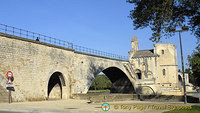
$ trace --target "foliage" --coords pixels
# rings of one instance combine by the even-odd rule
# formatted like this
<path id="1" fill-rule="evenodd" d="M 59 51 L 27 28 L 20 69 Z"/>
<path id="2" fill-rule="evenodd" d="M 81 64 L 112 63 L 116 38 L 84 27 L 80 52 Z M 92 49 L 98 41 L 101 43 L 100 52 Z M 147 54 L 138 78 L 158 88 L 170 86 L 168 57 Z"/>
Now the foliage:
<path id="1" fill-rule="evenodd" d="M 197 36 L 197 39 L 200 39 L 200 0 L 127 0 L 128 3 L 132 3 L 135 5 L 134 9 L 130 11 L 130 16 L 129 16 L 133 21 L 134 29 L 149 27 L 150 27 L 153 32 L 152 37 L 149 39 L 153 41 L 159 42 L 162 34 L 167 37 L 168 36 L 172 36 L 174 33 L 169 32 L 169 28 L 173 28 L 177 26 L 188 25 L 190 26 L 190 29 L 195 36 Z"/>
<path id="2" fill-rule="evenodd" d="M 162 113 L 199 113 L 200 111 L 200 106 L 198 106 L 194 105 L 193 107 L 192 105 L 192 109 L 177 109 L 165 112 Z"/>
<path id="3" fill-rule="evenodd" d="M 197 51 L 193 51 L 192 55 L 190 56 L 189 54 L 188 59 L 189 65 L 191 68 L 192 73 L 190 74 L 192 74 L 191 79 L 193 79 L 193 80 L 195 84 L 195 85 L 200 86 L 200 47 L 199 46 L 197 47 L 196 48 Z"/>
<path id="4" fill-rule="evenodd" d="M 94 81 L 90 87 L 91 90 L 97 90 L 110 89 L 112 84 L 112 83 L 106 75 L 97 75 Z"/>

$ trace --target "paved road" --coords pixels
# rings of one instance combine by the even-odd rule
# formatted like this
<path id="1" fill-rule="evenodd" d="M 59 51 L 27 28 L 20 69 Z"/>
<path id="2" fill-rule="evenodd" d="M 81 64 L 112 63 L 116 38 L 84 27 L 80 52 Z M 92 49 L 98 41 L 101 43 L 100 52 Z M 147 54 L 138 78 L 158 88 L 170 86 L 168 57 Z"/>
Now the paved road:
<path id="1" fill-rule="evenodd" d="M 88 104 L 88 101 L 84 100 L 78 100 L 70 99 L 68 100 L 62 100 L 50 101 L 30 102 L 22 102 L 7 104 L 9 103 L 0 103 L 0 113 L 5 113 L 4 111 L 8 111 L 6 113 L 52 113 L 99 113 L 104 112 L 101 107 L 103 103 L 94 103 Z M 166 106 L 170 105 L 171 107 L 180 105 L 185 106 L 183 102 L 161 102 L 141 101 L 136 101 L 131 100 L 129 101 L 107 102 L 110 106 L 109 112 L 108 110 L 107 113 L 116 113 L 123 112 L 142 113 L 161 113 L 170 109 L 166 107 Z M 192 105 L 190 104 L 186 105 L 188 106 Z M 197 104 L 200 105 L 200 103 Z"/>

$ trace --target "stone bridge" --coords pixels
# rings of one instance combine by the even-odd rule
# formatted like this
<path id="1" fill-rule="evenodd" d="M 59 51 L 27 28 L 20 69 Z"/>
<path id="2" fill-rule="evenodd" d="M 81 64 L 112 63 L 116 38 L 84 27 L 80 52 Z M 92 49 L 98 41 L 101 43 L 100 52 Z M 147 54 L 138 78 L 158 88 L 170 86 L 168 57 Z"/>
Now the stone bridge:
<path id="1" fill-rule="evenodd" d="M 135 76 L 135 74 L 128 61 L 104 57 L 85 53 L 76 51 L 73 49 L 66 48 L 42 42 L 24 38 L 16 36 L 3 33 L 0 33 L 0 88 L 6 90 L 5 86 L 7 80 L 6 75 L 7 71 L 12 71 L 14 76 L 14 85 L 15 91 L 11 93 L 13 101 L 22 101 L 41 100 L 45 100 L 51 97 L 54 98 L 58 97 L 66 99 L 71 97 L 73 93 L 74 94 L 87 93 L 90 86 L 97 75 L 102 72 L 110 79 L 113 84 L 112 92 L 125 93 L 134 93 L 137 88 L 137 79 Z"/>

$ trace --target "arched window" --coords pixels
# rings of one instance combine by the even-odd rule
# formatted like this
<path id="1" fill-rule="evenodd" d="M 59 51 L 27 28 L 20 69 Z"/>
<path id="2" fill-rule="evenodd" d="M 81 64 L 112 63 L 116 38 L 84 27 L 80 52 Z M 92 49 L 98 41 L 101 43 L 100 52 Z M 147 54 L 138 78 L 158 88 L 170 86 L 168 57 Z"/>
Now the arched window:
<path id="1" fill-rule="evenodd" d="M 142 79 L 142 77 L 141 70 L 137 69 L 136 68 L 136 72 L 135 72 L 137 76 L 138 79 Z"/>
<path id="2" fill-rule="evenodd" d="M 153 73 L 149 71 L 147 74 L 148 75 L 147 78 L 151 79 L 153 74 L 151 74 Z"/>
<path id="3" fill-rule="evenodd" d="M 181 82 L 182 82 L 182 78 L 179 74 L 178 76 L 178 80 Z"/>
<path id="4" fill-rule="evenodd" d="M 164 69 L 161 71 L 163 72 L 163 76 L 167 75 L 166 74 L 166 70 Z"/>
<path id="5" fill-rule="evenodd" d="M 162 50 L 162 54 L 164 54 L 164 50 Z"/>

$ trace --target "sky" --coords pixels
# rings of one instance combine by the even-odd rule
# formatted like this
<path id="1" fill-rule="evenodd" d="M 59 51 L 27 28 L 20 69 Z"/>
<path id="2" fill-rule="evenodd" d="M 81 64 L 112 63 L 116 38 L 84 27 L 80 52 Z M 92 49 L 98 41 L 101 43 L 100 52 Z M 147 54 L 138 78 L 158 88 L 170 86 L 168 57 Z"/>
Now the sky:
<path id="1" fill-rule="evenodd" d="M 0 10 L 1 12 L 0 23 L 31 31 L 53 37 L 73 43 L 73 44 L 82 46 L 107 52 L 116 54 L 124 56 L 128 56 L 128 52 L 131 48 L 131 40 L 132 36 L 137 36 L 139 43 L 139 50 L 149 49 L 153 49 L 153 44 L 156 43 L 149 40 L 152 33 L 149 28 L 134 30 L 132 20 L 128 17 L 130 13 L 130 10 L 134 8 L 134 5 L 126 2 L 126 0 L 0 0 Z M 193 51 L 197 45 L 195 36 L 190 33 L 192 32 L 181 32 L 183 49 L 184 59 L 184 64 L 188 63 L 187 62 L 187 56 L 192 54 Z M 181 70 L 181 60 L 180 53 L 179 36 L 177 32 L 174 36 L 169 39 L 162 39 L 161 42 L 164 43 L 171 43 L 177 45 L 178 62 L 178 66 Z M 185 69 L 189 66 L 185 65 Z"/>

